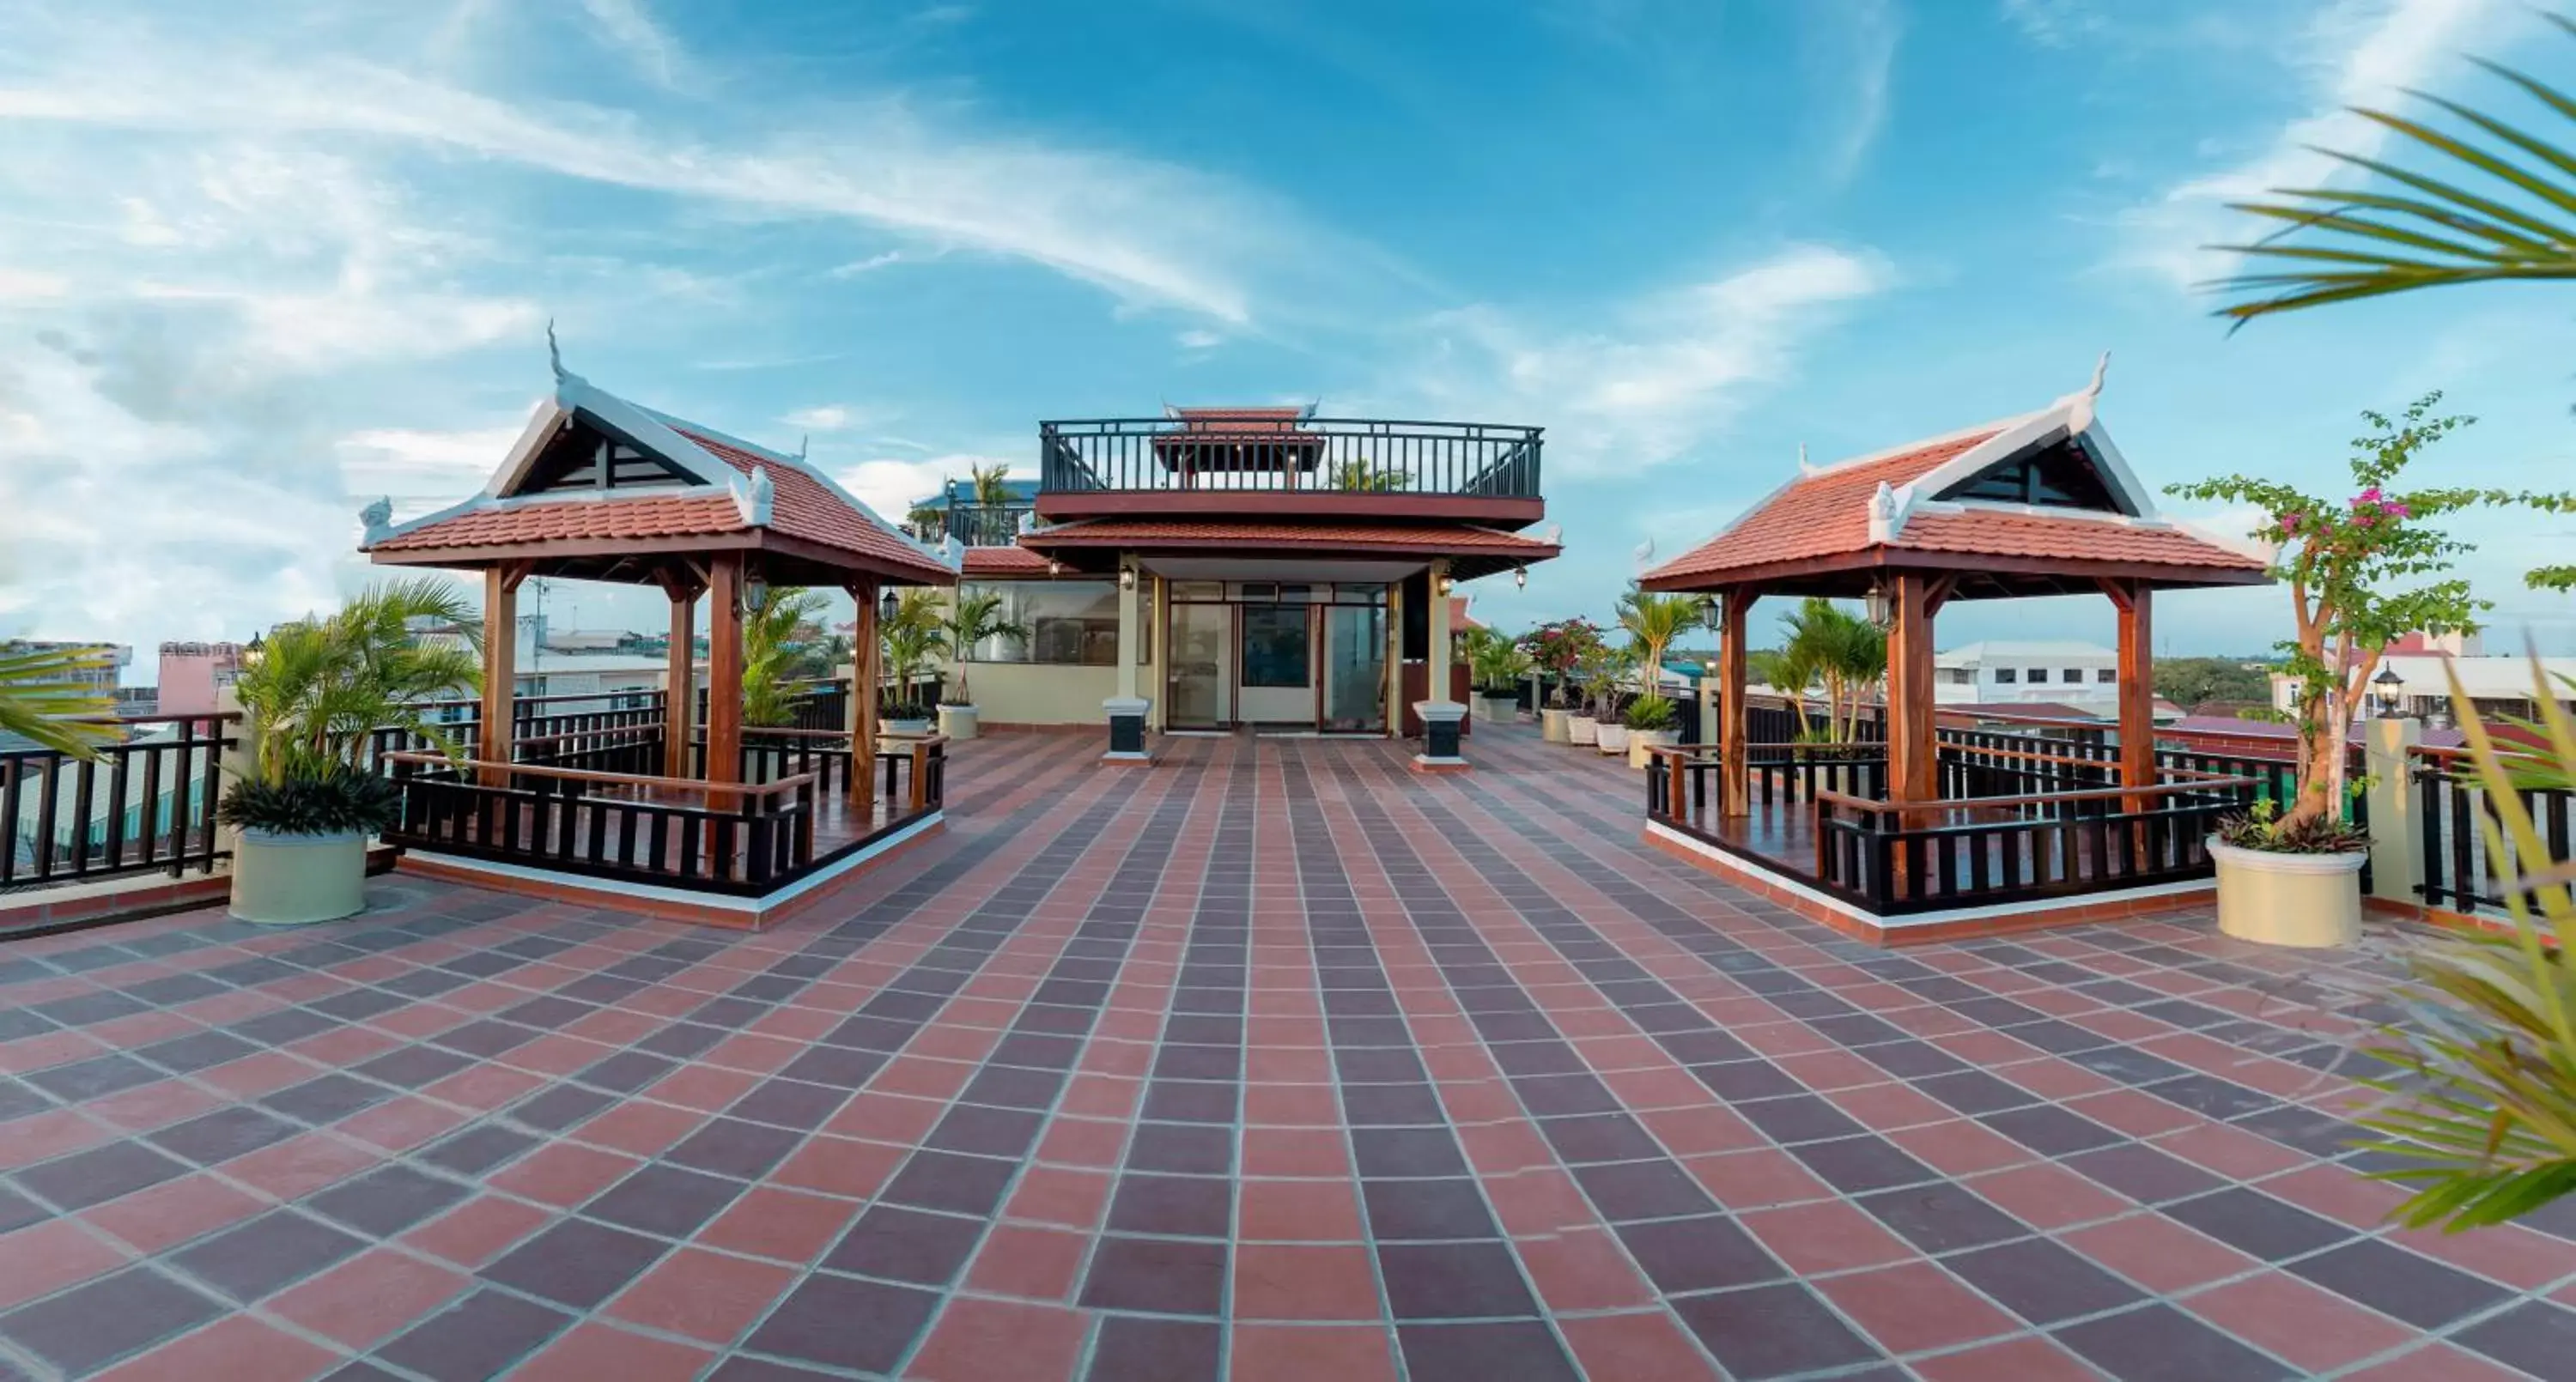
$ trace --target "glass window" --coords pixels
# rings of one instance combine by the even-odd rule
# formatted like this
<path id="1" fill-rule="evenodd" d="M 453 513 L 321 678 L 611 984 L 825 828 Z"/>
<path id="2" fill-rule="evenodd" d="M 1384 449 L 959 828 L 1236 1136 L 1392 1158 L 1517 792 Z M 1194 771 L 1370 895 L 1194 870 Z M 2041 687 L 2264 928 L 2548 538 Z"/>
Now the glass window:
<path id="1" fill-rule="evenodd" d="M 980 662 L 1104 666 L 1115 666 L 1118 629 L 1118 590 L 1113 581 L 1031 581 L 968 585 L 962 588 L 970 595 L 994 590 L 1003 596 L 999 617 L 1026 630 L 1024 638 L 998 637 L 983 640 L 967 651 L 967 660 Z"/>
<path id="2" fill-rule="evenodd" d="M 2017 680 L 2015 668 L 1997 668 L 1994 674 L 1994 679 L 1997 684 L 2014 684 Z"/>
<path id="3" fill-rule="evenodd" d="M 2028 684 L 2042 684 L 2048 681 L 2048 673 L 2046 668 L 2029 668 Z"/>
<path id="4" fill-rule="evenodd" d="M 2070 668 L 2064 670 L 2061 679 L 2066 684 L 2080 684 L 2084 680 L 2082 668 Z"/>
<path id="5" fill-rule="evenodd" d="M 1243 605 L 1242 610 L 1241 684 L 1248 688 L 1297 688 L 1311 685 L 1308 615 L 1303 606 Z"/>
<path id="6" fill-rule="evenodd" d="M 2108 668 L 2096 669 L 2096 682 L 2105 684 L 2116 683 L 2117 679 L 2117 673 L 2115 669 Z"/>

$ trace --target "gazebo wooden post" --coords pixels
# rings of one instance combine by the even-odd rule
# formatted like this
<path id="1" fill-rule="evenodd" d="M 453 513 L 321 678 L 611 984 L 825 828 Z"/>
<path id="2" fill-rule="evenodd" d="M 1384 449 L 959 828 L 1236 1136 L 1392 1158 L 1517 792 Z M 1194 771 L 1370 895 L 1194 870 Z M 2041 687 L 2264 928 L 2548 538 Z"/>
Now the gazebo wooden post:
<path id="1" fill-rule="evenodd" d="M 740 551 L 717 554 L 710 564 L 709 605 L 710 648 L 704 781 L 712 784 L 741 782 L 744 655 L 741 600 L 743 592 L 744 558 Z M 710 807 L 727 810 L 735 803 L 732 794 L 710 795 Z"/>
<path id="2" fill-rule="evenodd" d="M 879 639 L 877 605 L 878 589 L 872 582 L 845 587 L 856 603 L 852 656 L 851 763 L 847 782 L 849 806 L 856 828 L 863 832 L 872 827 L 876 796 L 876 747 L 878 736 L 878 673 Z"/>
<path id="3" fill-rule="evenodd" d="M 531 569 L 527 562 L 507 562 L 486 568 L 483 608 L 483 677 L 476 757 L 489 765 L 477 773 L 483 786 L 507 787 L 510 775 L 506 765 L 512 761 L 515 720 L 516 591 Z"/>
<path id="4" fill-rule="evenodd" d="M 668 644 L 666 653 L 665 728 L 663 775 L 675 778 L 691 778 L 695 707 L 694 660 L 695 603 L 699 591 L 694 576 L 683 569 L 666 569 L 660 578 L 670 602 Z"/>
<path id="5" fill-rule="evenodd" d="M 1721 701 L 1718 708 L 1720 761 L 1720 817 L 1727 818 L 1749 815 L 1748 709 L 1745 697 L 1748 678 L 1747 616 L 1757 592 L 1731 588 L 1720 592 L 1722 625 L 1720 656 Z"/>
<path id="6" fill-rule="evenodd" d="M 2152 588 L 2144 583 L 2105 579 L 2100 584 L 2117 609 L 2118 730 L 2121 748 L 2121 777 L 2123 786 L 2134 788 L 2155 786 L 2159 776 L 2154 747 L 2152 624 Z M 2147 809 L 2149 799 L 2142 794 L 2123 797 L 2123 811 L 2133 815 Z"/>
<path id="7" fill-rule="evenodd" d="M 1888 800 L 1900 806 L 1930 804 L 1938 799 L 1937 749 L 1935 739 L 1934 637 L 1933 618 L 1937 604 L 1928 575 L 1909 572 L 1892 577 L 1894 615 L 1888 639 L 1887 706 Z M 1901 829 L 1915 817 L 1901 808 L 1897 814 Z"/>

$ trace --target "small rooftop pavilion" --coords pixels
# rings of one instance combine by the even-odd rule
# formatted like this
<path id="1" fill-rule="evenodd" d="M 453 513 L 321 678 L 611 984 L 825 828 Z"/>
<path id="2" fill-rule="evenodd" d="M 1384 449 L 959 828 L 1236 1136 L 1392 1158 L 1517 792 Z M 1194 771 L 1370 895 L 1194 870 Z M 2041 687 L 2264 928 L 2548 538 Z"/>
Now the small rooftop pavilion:
<path id="1" fill-rule="evenodd" d="M 2265 557 L 2165 519 L 2094 413 L 2104 377 L 2099 367 L 2088 387 L 2029 413 L 1799 473 L 1707 542 L 1645 574 L 1647 590 L 1700 593 L 1721 640 L 1717 745 L 1663 750 L 1649 781 L 1649 837 L 1791 900 L 1810 915 L 1871 939 L 1912 938 L 2044 921 L 2047 913 L 2205 887 L 2212 870 L 2203 842 L 2221 815 L 2244 807 L 2254 784 L 2225 772 L 2161 761 L 2155 742 L 2152 678 L 2153 595 L 2159 591 L 2267 582 Z M 1950 602 L 2074 594 L 2106 596 L 2117 613 L 2118 734 L 2115 753 L 2078 753 L 2060 742 L 1936 727 L 1935 619 Z M 1764 595 L 1861 599 L 1889 637 L 1882 736 L 1835 744 L 1797 740 L 1784 712 L 1765 717 L 1758 735 L 1746 696 L 1749 610 Z"/>
<path id="2" fill-rule="evenodd" d="M 425 866 L 491 885 L 616 896 L 698 920 L 753 926 L 814 889 L 939 824 L 944 745 L 938 738 L 881 744 L 875 699 L 879 599 L 892 587 L 953 585 L 954 563 L 916 543 L 799 457 L 777 452 L 626 401 L 560 369 L 553 388 L 480 494 L 398 526 L 381 503 L 369 511 L 363 548 L 375 564 L 479 572 L 483 581 L 483 693 L 471 721 L 472 756 L 460 762 L 389 742 L 380 756 L 404 790 L 404 822 L 387 836 Z M 517 591 L 532 576 L 659 587 L 671 609 L 665 689 L 640 705 L 561 712 L 513 697 Z M 849 687 L 823 715 L 804 705 L 793 724 L 745 724 L 745 622 L 786 586 L 846 590 L 858 607 Z M 696 687 L 692 651 L 703 596 L 708 644 L 706 686 Z"/>

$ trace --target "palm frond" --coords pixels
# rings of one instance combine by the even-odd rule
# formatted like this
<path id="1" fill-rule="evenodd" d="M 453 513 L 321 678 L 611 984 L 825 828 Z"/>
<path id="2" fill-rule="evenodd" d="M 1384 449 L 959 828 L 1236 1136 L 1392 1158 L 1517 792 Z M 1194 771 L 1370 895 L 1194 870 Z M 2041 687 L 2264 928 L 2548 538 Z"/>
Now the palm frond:
<path id="1" fill-rule="evenodd" d="M 2256 317 L 2438 286 L 2483 282 L 2576 280 L 2576 159 L 2559 144 L 2462 102 L 2410 92 L 2470 129 L 2466 138 L 2388 111 L 2356 110 L 2457 176 L 2436 176 L 2375 158 L 2332 150 L 2320 151 L 2365 176 L 2409 190 L 2416 195 L 2332 188 L 2275 188 L 2266 200 L 2237 204 L 2236 210 L 2283 225 L 2279 231 L 2250 243 L 2215 247 L 2244 257 L 2249 267 L 2215 285 L 2239 298 L 2218 312 L 2240 326 Z M 2576 119 L 2576 99 L 2510 68 L 2481 60 L 2480 65 L 2564 118 Z M 2458 176 L 2491 180 L 2503 196 L 2472 190 Z M 2576 21 L 2545 15 L 2560 30 L 2576 36 Z"/>
<path id="2" fill-rule="evenodd" d="M 114 695 L 91 689 L 91 679 L 114 671 L 113 651 L 105 647 L 29 649 L 0 646 L 0 733 L 22 737 L 41 748 L 87 759 L 120 737 L 117 726 L 107 722 L 115 713 Z"/>

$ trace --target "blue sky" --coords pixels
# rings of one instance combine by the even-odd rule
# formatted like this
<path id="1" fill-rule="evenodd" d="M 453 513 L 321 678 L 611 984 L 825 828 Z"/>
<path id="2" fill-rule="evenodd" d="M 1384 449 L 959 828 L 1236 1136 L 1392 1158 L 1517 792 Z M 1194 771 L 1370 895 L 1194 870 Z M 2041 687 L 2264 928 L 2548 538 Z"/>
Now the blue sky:
<path id="1" fill-rule="evenodd" d="M 1707 536 L 1810 453 L 1819 462 L 2045 405 L 2114 352 L 2102 418 L 2151 484 L 2247 469 L 2332 488 L 2357 412 L 2437 387 L 2481 419 L 2426 467 L 2503 486 L 2564 485 L 2576 471 L 2568 298 L 2547 289 L 2448 292 L 2260 324 L 2230 338 L 2192 284 L 2229 266 L 2198 246 L 2239 233 L 2225 197 L 2322 173 L 2307 143 L 2366 149 L 2372 134 L 2337 109 L 2415 86 L 2502 101 L 2465 51 L 2576 75 L 2576 53 L 2512 0 L 1053 0 L 755 5 L 707 0 L 273 0 L 259 5 L 0 2 L 0 633 L 129 640 L 240 636 L 361 584 L 356 511 L 382 493 L 413 514 L 479 486 L 543 387 L 549 317 L 573 368 L 613 391 L 813 458 L 886 507 L 985 457 L 1032 467 L 1037 418 L 1151 413 L 1159 404 L 1321 399 L 1327 412 L 1464 418 L 1547 426 L 1550 504 L 1570 549 L 1520 591 L 1482 582 L 1476 612 L 1507 627 L 1606 608 L 1646 542 L 1667 556 Z M 2471 577 L 2552 647 L 2576 646 L 2576 603 L 2519 591 L 2520 567 L 2563 556 L 2576 524 L 2520 517 L 2475 524 Z M 2177 654 L 2265 647 L 2287 622 L 2277 592 L 2172 598 L 2159 637 Z M 1942 639 L 2109 635 L 2107 603 L 2073 599 L 1952 608 Z M 556 621 L 650 626 L 643 601 L 564 586 Z"/>

